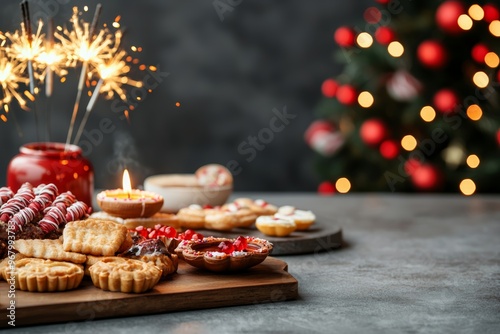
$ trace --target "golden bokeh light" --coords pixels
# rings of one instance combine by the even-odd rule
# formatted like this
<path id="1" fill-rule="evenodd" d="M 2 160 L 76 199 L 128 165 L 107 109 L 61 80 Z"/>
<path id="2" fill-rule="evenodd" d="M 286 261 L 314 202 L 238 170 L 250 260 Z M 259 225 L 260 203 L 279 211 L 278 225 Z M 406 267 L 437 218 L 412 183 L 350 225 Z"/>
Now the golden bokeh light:
<path id="1" fill-rule="evenodd" d="M 436 111 L 430 106 L 425 106 L 421 109 L 420 113 L 420 117 L 426 122 L 431 122 L 435 119 L 436 115 Z"/>
<path id="2" fill-rule="evenodd" d="M 369 34 L 365 32 L 361 32 L 357 37 L 356 41 L 358 45 L 362 48 L 369 48 L 373 43 L 373 37 Z"/>
<path id="3" fill-rule="evenodd" d="M 474 154 L 470 155 L 469 155 L 466 160 L 467 165 L 471 168 L 473 168 L 473 169 L 478 167 L 480 163 L 480 160 L 478 156 Z"/>
<path id="4" fill-rule="evenodd" d="M 473 19 L 477 21 L 482 20 L 484 17 L 484 11 L 481 6 L 480 6 L 477 4 L 473 4 L 473 5 L 469 7 L 468 12 L 469 16 Z"/>
<path id="5" fill-rule="evenodd" d="M 460 15 L 457 22 L 459 26 L 462 30 L 466 30 L 466 31 L 471 29 L 473 25 L 473 21 L 472 21 L 471 17 L 466 14 L 461 14 L 463 15 Z"/>
<path id="6" fill-rule="evenodd" d="M 480 88 L 484 88 L 488 86 L 489 82 L 489 78 L 487 74 L 486 73 L 482 71 L 479 71 L 475 73 L 473 77 L 473 81 L 476 86 Z"/>
<path id="7" fill-rule="evenodd" d="M 495 20 L 491 22 L 489 26 L 489 30 L 492 35 L 496 37 L 500 37 L 500 22 L 499 20 Z"/>
<path id="8" fill-rule="evenodd" d="M 358 97 L 358 102 L 360 106 L 364 108 L 368 108 L 372 106 L 374 102 L 374 98 L 372 94 L 371 93 L 367 91 L 364 91 L 360 93 Z"/>
<path id="9" fill-rule="evenodd" d="M 467 115 L 471 120 L 476 121 L 480 119 L 481 119 L 483 113 L 482 110 L 479 105 L 475 104 L 471 105 L 467 108 Z"/>
<path id="10" fill-rule="evenodd" d="M 403 137 L 401 141 L 401 146 L 407 151 L 412 151 L 416 148 L 417 144 L 417 141 L 414 136 L 410 135 L 407 135 Z"/>
<path id="11" fill-rule="evenodd" d="M 404 52 L 404 48 L 402 44 L 401 43 L 397 41 L 392 41 L 388 46 L 388 51 L 390 55 L 396 58 L 400 57 L 402 56 Z"/>
<path id="12" fill-rule="evenodd" d="M 350 181 L 346 178 L 345 177 L 341 177 L 336 181 L 335 186 L 338 192 L 341 193 L 347 193 L 351 189 L 351 185 Z"/>
<path id="13" fill-rule="evenodd" d="M 465 179 L 463 180 L 462 180 L 459 186 L 460 190 L 464 195 L 469 196 L 475 193 L 476 189 L 476 186 L 474 182 L 470 179 Z"/>
<path id="14" fill-rule="evenodd" d="M 491 52 L 487 53 L 484 59 L 484 61 L 488 67 L 493 68 L 495 68 L 499 66 L 500 64 L 500 59 L 498 55 L 494 52 Z"/>

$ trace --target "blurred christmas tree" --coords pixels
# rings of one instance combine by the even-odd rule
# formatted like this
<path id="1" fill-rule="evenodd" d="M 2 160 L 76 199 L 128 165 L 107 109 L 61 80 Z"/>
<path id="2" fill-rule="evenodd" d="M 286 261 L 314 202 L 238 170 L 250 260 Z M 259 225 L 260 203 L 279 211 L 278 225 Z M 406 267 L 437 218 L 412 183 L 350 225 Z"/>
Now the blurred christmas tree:
<path id="1" fill-rule="evenodd" d="M 380 0 L 364 12 L 364 21 L 360 26 L 338 28 L 334 34 L 334 40 L 340 47 L 336 59 L 345 65 L 341 74 L 325 80 L 322 86 L 323 99 L 318 106 L 319 120 L 310 125 L 304 138 L 318 153 L 318 169 L 325 182 L 321 183 L 318 192 L 377 191 L 435 191 L 458 192 L 468 195 L 478 192 L 494 192 L 500 190 L 500 82 L 500 12 L 497 3 L 477 0 L 473 2 L 428 0 Z"/>

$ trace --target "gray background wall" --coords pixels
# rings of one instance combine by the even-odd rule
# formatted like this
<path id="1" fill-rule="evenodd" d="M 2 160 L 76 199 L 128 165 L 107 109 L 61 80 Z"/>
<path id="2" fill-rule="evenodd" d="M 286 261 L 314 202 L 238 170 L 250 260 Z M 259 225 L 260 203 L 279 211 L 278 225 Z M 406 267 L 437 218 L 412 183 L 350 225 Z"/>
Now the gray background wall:
<path id="1" fill-rule="evenodd" d="M 153 174 L 194 172 L 199 166 L 209 163 L 238 164 L 235 186 L 236 190 L 259 191 L 313 191 L 320 180 L 316 178 L 313 167 L 314 153 L 304 144 L 303 133 L 314 117 L 314 109 L 320 98 L 320 85 L 327 76 L 339 74 L 340 68 L 333 62 L 332 55 L 336 48 L 332 39 L 333 32 L 339 25 L 360 23 L 364 8 L 373 4 L 373 0 L 342 1 L 338 0 L 288 1 L 250 0 L 218 2 L 234 5 L 220 16 L 214 7 L 214 1 L 200 0 L 180 1 L 168 0 L 120 1 L 104 1 L 100 23 L 111 22 L 120 14 L 122 27 L 126 27 L 125 46 L 143 46 L 143 52 L 138 54 L 142 63 L 154 65 L 169 76 L 161 76 L 157 87 L 140 102 L 131 114 L 130 124 L 122 118 L 117 105 L 100 98 L 87 126 L 81 144 L 96 170 L 96 188 L 119 187 L 122 169 L 126 166 L 130 171 L 136 184 Z M 0 174 L 4 181 L 8 162 L 17 152 L 21 144 L 36 140 L 33 113 L 12 108 L 23 136 L 17 135 L 15 122 L 0 123 Z M 66 84 L 56 84 L 52 112 L 52 140 L 65 141 L 75 95 L 79 70 L 72 70 Z M 54 15 L 56 24 L 63 25 L 71 15 L 73 6 L 89 5 L 89 12 L 85 17 L 89 22 L 97 1 L 30 0 L 33 18 Z M 19 1 L 3 0 L 0 16 L 0 31 L 13 31 L 21 20 Z M 269 128 L 277 110 L 282 113 L 284 109 L 295 117 L 280 131 L 272 133 L 262 129 Z M 259 136 L 267 141 L 254 154 L 250 153 L 249 136 Z M 97 136 L 95 131 L 103 119 L 111 120 L 113 131 Z M 44 111 L 47 103 L 41 98 L 37 103 L 37 111 Z M 147 73 L 137 72 L 136 78 L 144 78 Z M 79 108 L 85 109 L 86 99 Z"/>

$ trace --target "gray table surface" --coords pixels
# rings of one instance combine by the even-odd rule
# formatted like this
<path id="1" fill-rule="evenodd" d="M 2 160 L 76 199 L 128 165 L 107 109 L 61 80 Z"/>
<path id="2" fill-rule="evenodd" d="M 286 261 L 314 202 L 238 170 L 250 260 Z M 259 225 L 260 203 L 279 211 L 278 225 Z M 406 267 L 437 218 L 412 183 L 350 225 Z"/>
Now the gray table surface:
<path id="1" fill-rule="evenodd" d="M 69 324 L 59 324 L 12 329 L 11 333 L 202 333 L 462 333 L 500 333 L 500 196 L 476 196 L 468 198 L 456 195 L 355 194 L 342 196 L 322 197 L 310 194 L 261 194 L 257 196 L 278 204 L 289 204 L 315 211 L 320 219 L 327 219 L 343 228 L 345 244 L 341 249 L 306 255 L 279 257 L 289 264 L 289 271 L 299 282 L 299 300 L 274 303 L 91 321 Z"/>

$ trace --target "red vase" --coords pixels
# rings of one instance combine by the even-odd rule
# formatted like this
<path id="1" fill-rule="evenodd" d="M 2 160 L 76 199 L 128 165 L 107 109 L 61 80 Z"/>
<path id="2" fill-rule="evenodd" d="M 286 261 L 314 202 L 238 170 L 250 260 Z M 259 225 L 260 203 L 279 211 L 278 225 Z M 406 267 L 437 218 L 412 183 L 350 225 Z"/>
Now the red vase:
<path id="1" fill-rule="evenodd" d="M 92 206 L 94 179 L 93 167 L 89 160 L 83 157 L 81 148 L 74 145 L 65 145 L 64 143 L 44 142 L 26 144 L 20 147 L 20 153 L 13 158 L 8 165 L 7 174 L 7 184 L 15 193 L 23 183 L 29 182 L 34 186 L 51 183 L 56 185 L 60 193 L 70 191 L 75 195 L 77 199 L 86 203 L 87 205 Z"/>

